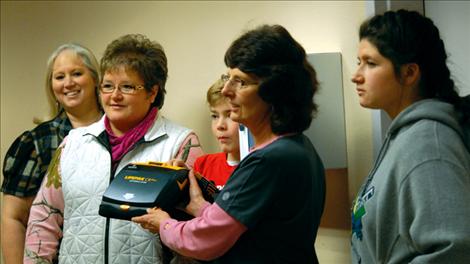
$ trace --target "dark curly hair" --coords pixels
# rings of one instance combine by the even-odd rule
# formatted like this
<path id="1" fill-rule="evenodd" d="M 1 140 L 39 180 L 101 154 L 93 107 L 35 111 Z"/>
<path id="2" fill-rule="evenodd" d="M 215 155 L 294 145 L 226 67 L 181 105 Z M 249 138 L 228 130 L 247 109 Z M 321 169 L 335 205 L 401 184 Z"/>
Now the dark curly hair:
<path id="1" fill-rule="evenodd" d="M 135 70 L 144 81 L 146 90 L 150 92 L 154 85 L 158 85 L 159 89 L 158 93 L 152 105 L 161 109 L 163 105 L 166 91 L 165 86 L 168 74 L 167 59 L 162 46 L 157 42 L 149 40 L 146 36 L 139 34 L 129 34 L 120 37 L 112 42 L 107 46 L 101 61 L 101 73 L 103 77 L 106 71 L 111 71 L 123 66 L 127 69 Z"/>
<path id="2" fill-rule="evenodd" d="M 468 98 L 460 98 L 456 89 L 446 62 L 447 56 L 443 41 L 440 37 L 439 30 L 430 19 L 414 11 L 400 10 L 396 11 L 388 11 L 381 15 L 377 15 L 363 22 L 359 31 L 359 38 L 368 40 L 375 46 L 381 54 L 392 62 L 396 76 L 399 74 L 401 66 L 408 63 L 415 63 L 419 66 L 421 73 L 421 78 L 419 82 L 419 94 L 423 99 L 430 98 L 438 99 L 454 105 L 456 109 L 462 113 L 466 119 L 470 119 L 470 103 Z"/>
<path id="3" fill-rule="evenodd" d="M 319 86 L 314 68 L 307 60 L 305 50 L 290 34 L 285 28 L 279 25 L 263 25 L 245 33 L 233 42 L 225 54 L 225 64 L 230 68 L 237 68 L 246 73 L 254 75 L 260 79 L 258 95 L 272 108 L 271 123 L 272 130 L 276 134 L 293 133 L 301 133 L 309 127 L 318 107 L 314 102 L 313 97 Z"/>

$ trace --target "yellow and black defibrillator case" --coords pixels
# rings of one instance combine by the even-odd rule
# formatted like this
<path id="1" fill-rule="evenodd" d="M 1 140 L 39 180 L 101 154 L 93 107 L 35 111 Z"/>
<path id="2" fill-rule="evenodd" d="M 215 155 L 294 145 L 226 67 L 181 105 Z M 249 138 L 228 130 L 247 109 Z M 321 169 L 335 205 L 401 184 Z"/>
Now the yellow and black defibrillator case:
<path id="1" fill-rule="evenodd" d="M 188 189 L 189 183 L 188 174 L 188 170 L 180 167 L 170 166 L 160 162 L 149 162 L 145 163 L 131 163 L 125 166 L 115 177 L 104 193 L 99 209 L 100 216 L 128 220 L 133 217 L 145 214 L 148 208 L 159 207 L 165 210 L 172 210 L 183 198 L 188 196 Z"/>

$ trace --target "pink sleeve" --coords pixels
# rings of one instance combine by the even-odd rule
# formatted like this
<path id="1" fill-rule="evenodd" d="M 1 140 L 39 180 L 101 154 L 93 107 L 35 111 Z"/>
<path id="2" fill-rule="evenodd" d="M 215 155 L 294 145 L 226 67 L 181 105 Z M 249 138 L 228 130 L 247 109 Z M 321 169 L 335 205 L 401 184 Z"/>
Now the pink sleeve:
<path id="1" fill-rule="evenodd" d="M 194 165 L 195 160 L 199 157 L 203 155 L 204 155 L 204 153 L 202 149 L 198 138 L 196 134 L 194 133 L 190 133 L 186 138 L 181 145 L 181 146 L 175 158 L 183 160 L 185 162 L 189 169 L 192 169 Z"/>
<path id="2" fill-rule="evenodd" d="M 227 252 L 235 243 L 238 239 L 247 229 L 244 225 L 229 215 L 215 203 L 213 204 L 206 203 L 200 213 L 201 215 L 188 221 L 178 221 L 173 219 L 169 219 L 162 222 L 160 226 L 160 236 L 164 244 L 172 249 L 182 255 L 201 260 L 211 260 L 221 256 Z"/>
<path id="3" fill-rule="evenodd" d="M 53 259 L 57 258 L 59 245 L 59 241 L 62 236 L 63 215 L 64 207 L 63 193 L 61 187 L 60 175 L 58 167 L 58 161 L 54 160 L 55 164 L 51 164 L 33 203 L 31 209 L 26 232 L 25 243 L 25 248 L 24 263 L 42 263 L 46 260 L 52 263 Z"/>

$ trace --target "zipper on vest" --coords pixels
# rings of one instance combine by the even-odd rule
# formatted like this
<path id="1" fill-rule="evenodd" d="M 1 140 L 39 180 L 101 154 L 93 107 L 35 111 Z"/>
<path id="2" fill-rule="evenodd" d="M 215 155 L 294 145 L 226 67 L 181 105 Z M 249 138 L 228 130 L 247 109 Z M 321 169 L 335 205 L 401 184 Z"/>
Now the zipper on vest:
<path id="1" fill-rule="evenodd" d="M 114 178 L 116 170 L 118 166 L 117 165 L 115 169 L 112 168 L 112 154 L 109 142 L 109 140 L 105 131 L 104 131 L 97 136 L 94 136 L 100 144 L 106 148 L 107 149 L 110 156 L 111 161 L 110 166 L 110 176 L 109 183 L 111 183 Z M 108 264 L 109 262 L 109 236 L 110 222 L 110 218 L 107 217 L 106 220 L 105 232 L 104 245 L 104 264 Z M 121 160 L 137 146 L 145 143 L 149 143 L 159 139 L 165 135 L 163 135 L 149 141 L 146 141 L 144 137 L 140 138 L 129 150 L 121 159 Z"/>
<path id="2" fill-rule="evenodd" d="M 111 183 L 114 178 L 118 165 L 117 163 L 115 168 L 112 167 L 112 154 L 109 143 L 109 139 L 107 137 L 105 132 L 98 137 L 98 141 L 107 149 L 110 156 L 111 161 L 110 166 L 110 175 L 109 182 L 108 186 Z M 111 219 L 107 217 L 106 220 L 105 232 L 104 247 L 104 263 L 107 264 L 109 263 L 109 235 L 110 223 Z M 121 159 L 126 155 L 134 148 L 139 144 L 146 142 L 143 137 L 139 140 L 138 140 Z"/>
<path id="3" fill-rule="evenodd" d="M 104 263 L 107 264 L 108 264 L 109 260 L 108 253 L 109 255 L 109 230 L 110 218 L 106 218 L 105 236 L 105 242 L 104 240 L 105 246 L 104 251 Z"/>
<path id="4" fill-rule="evenodd" d="M 105 235 L 105 242 L 104 240 L 105 246 L 105 264 L 108 264 L 109 262 L 109 237 L 110 221 L 111 221 L 109 217 L 106 218 Z M 110 175 L 109 184 L 113 180 L 115 171 L 113 170 L 112 165 L 112 161 L 110 162 Z M 108 149 L 110 157 L 110 161 L 112 158 L 112 154 L 109 148 Z"/>

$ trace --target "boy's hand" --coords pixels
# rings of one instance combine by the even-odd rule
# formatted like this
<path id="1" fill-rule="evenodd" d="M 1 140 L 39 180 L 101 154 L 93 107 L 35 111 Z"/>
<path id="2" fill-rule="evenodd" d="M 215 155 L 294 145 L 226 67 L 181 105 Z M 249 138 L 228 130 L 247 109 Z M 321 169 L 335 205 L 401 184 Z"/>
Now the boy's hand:
<path id="1" fill-rule="evenodd" d="M 182 167 L 188 169 L 188 168 L 183 160 L 179 159 L 172 159 L 164 163 L 167 165 L 172 166 Z"/>

